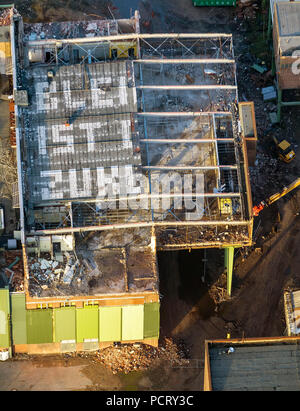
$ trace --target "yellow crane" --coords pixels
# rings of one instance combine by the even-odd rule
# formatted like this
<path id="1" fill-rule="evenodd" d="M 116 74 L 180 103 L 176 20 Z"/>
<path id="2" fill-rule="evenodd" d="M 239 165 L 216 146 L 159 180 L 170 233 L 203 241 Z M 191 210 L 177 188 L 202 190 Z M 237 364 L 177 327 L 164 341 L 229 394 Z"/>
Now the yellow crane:
<path id="1" fill-rule="evenodd" d="M 296 180 L 286 187 L 284 187 L 281 191 L 274 194 L 267 199 L 261 202 L 256 206 L 253 207 L 253 214 L 254 216 L 258 216 L 260 212 L 263 209 L 268 206 L 275 202 L 296 188 L 300 185 L 300 178 L 296 179 Z"/>

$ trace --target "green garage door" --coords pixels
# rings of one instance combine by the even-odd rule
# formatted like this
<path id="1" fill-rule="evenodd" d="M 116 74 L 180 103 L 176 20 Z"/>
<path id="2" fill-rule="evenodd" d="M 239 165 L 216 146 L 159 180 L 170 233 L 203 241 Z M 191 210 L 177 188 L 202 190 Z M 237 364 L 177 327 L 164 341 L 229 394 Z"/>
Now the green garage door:
<path id="1" fill-rule="evenodd" d="M 99 307 L 99 338 L 101 342 L 114 342 L 121 341 L 122 338 L 121 333 L 122 311 L 122 307 Z"/>
<path id="2" fill-rule="evenodd" d="M 53 309 L 35 309 L 26 311 L 27 327 L 27 344 L 32 344 L 53 343 L 53 324 L 52 319 Z"/>
<path id="3" fill-rule="evenodd" d="M 54 311 L 54 342 L 59 342 L 67 340 L 76 340 L 76 311 L 75 307 L 63 307 L 61 308 L 56 308 L 52 311 Z"/>
<path id="4" fill-rule="evenodd" d="M 26 316 L 25 293 L 11 293 L 11 301 L 12 333 L 12 342 L 14 345 L 21 344 L 27 344 Z"/>
<path id="5" fill-rule="evenodd" d="M 84 342 L 84 340 L 89 339 L 98 339 L 99 329 L 99 317 L 98 310 L 99 312 L 98 306 L 87 306 L 83 308 L 76 308 L 76 339 L 78 343 Z"/>
<path id="6" fill-rule="evenodd" d="M 154 338 L 159 337 L 160 319 L 160 305 L 157 301 L 156 303 L 146 303 L 144 306 L 144 338 Z"/>
<path id="7" fill-rule="evenodd" d="M 144 331 L 144 305 L 134 305 L 122 307 L 122 341 L 131 340 L 142 340 Z"/>
<path id="8" fill-rule="evenodd" d="M 9 316 L 10 312 L 9 297 L 9 290 L 7 289 L 0 289 L 0 348 L 9 348 L 10 346 L 9 329 L 10 331 L 9 324 Z"/>

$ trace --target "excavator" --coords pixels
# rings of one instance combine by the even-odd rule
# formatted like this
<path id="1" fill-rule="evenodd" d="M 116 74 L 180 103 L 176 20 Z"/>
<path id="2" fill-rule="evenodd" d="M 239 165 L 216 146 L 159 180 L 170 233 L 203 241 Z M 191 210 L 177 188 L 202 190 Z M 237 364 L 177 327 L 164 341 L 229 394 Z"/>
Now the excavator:
<path id="1" fill-rule="evenodd" d="M 262 201 L 257 205 L 253 207 L 253 216 L 258 216 L 259 214 L 264 208 L 269 206 L 290 192 L 296 188 L 300 185 L 300 178 L 296 179 L 296 180 L 286 187 L 284 187 L 281 191 L 274 194 L 267 199 L 263 201 Z"/>

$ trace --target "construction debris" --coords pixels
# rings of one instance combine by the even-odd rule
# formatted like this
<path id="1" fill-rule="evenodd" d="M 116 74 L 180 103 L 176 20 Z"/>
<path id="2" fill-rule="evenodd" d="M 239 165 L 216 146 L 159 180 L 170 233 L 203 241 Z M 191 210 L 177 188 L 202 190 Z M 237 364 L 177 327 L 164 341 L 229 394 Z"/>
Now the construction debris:
<path id="1" fill-rule="evenodd" d="M 5 266 L 4 268 L 2 263 L 3 270 L 6 276 L 11 289 L 16 292 L 19 291 L 24 291 L 24 276 L 23 259 L 21 250 L 10 250 L 4 252 Z"/>
<path id="2" fill-rule="evenodd" d="M 237 14 L 239 18 L 250 19 L 252 20 L 255 19 L 257 12 L 259 9 L 259 7 L 256 0 L 240 0 L 238 3 Z"/>
<path id="3" fill-rule="evenodd" d="M 276 88 L 274 86 L 270 86 L 268 87 L 262 88 L 263 99 L 264 101 L 268 101 L 273 100 L 277 98 Z"/>
<path id="4" fill-rule="evenodd" d="M 109 347 L 105 349 L 101 350 L 96 353 L 95 361 L 102 364 L 109 369 L 115 374 L 119 372 L 123 372 L 127 374 L 132 371 L 145 370 L 149 368 L 155 364 L 155 361 L 160 360 L 167 361 L 171 367 L 188 366 L 189 362 L 187 358 L 187 351 L 183 344 L 176 345 L 173 340 L 169 338 L 165 338 L 161 347 L 156 348 L 152 346 L 141 343 L 125 344 L 117 344 L 113 347 Z"/>
<path id="5" fill-rule="evenodd" d="M 75 276 L 79 276 L 82 270 L 79 263 L 73 254 L 66 252 L 62 254 L 62 261 L 58 261 L 60 258 L 51 259 L 51 257 L 48 253 L 44 253 L 42 258 L 34 257 L 29 257 L 29 264 L 30 278 L 29 287 L 31 295 L 42 295 L 43 291 L 50 289 L 60 294 L 64 293 L 58 289 L 64 285 L 71 286 Z"/>
<path id="6" fill-rule="evenodd" d="M 223 273 L 214 284 L 211 285 L 208 291 L 208 292 L 210 296 L 213 300 L 216 306 L 216 307 L 221 303 L 225 301 L 228 301 L 231 297 L 228 295 L 226 281 L 227 281 L 227 277 L 225 273 Z"/>
<path id="7" fill-rule="evenodd" d="M 9 26 L 11 24 L 12 10 L 13 9 L 6 8 L 0 11 L 0 26 Z"/>

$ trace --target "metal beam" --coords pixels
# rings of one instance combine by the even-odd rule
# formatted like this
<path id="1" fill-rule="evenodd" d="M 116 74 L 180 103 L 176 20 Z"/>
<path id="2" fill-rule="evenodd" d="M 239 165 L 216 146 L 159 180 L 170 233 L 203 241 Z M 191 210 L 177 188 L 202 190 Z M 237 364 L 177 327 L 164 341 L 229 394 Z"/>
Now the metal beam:
<path id="1" fill-rule="evenodd" d="M 37 230 L 33 232 L 30 232 L 30 235 L 37 235 L 64 234 L 76 232 L 94 231 L 98 231 L 115 230 L 119 229 L 147 227 L 165 226 L 169 227 L 184 226 L 241 226 L 246 226 L 250 223 L 244 220 L 240 221 L 230 221 L 227 220 L 223 221 L 194 221 L 172 222 L 168 221 L 160 222 L 146 222 L 128 223 L 107 225 L 103 225 L 82 227 L 71 227 L 67 228 L 55 229 Z"/>
<path id="2" fill-rule="evenodd" d="M 166 194 L 162 193 L 152 194 L 154 193 L 148 194 L 143 194 L 131 196 L 115 198 L 103 198 L 105 199 L 98 198 L 91 201 L 90 200 L 84 201 L 76 201 L 76 203 L 89 203 L 93 202 L 93 203 L 117 201 L 122 201 L 138 199 L 143 200 L 148 200 L 160 198 L 170 198 L 183 197 L 181 198 L 188 197 L 204 197 L 208 198 L 223 197 L 227 198 L 228 197 L 232 197 L 236 198 L 241 196 L 241 194 L 237 192 L 238 193 L 230 192 L 204 193 L 193 192 L 191 193 L 181 193 L 176 194 L 168 193 Z"/>
<path id="3" fill-rule="evenodd" d="M 219 157 L 218 148 L 217 137 L 216 128 L 215 115 L 212 115 L 213 125 L 213 132 L 215 144 L 215 150 L 217 165 L 219 165 Z M 220 169 L 218 169 L 218 179 L 220 183 Z"/>
<path id="4" fill-rule="evenodd" d="M 15 115 L 16 125 L 15 129 L 16 135 L 16 143 L 17 165 L 18 182 L 20 213 L 20 220 L 21 242 L 23 244 L 25 244 L 25 217 L 24 213 L 23 192 L 23 188 L 22 184 L 23 184 L 22 168 L 21 153 L 21 141 L 19 123 L 19 110 L 18 105 L 14 104 Z M 13 86 L 14 90 L 17 90 L 17 76 L 16 69 L 17 65 L 15 43 L 15 36 L 14 23 L 13 19 L 10 27 L 11 47 L 12 55 L 13 77 Z"/>
<path id="5" fill-rule="evenodd" d="M 228 247 L 226 248 L 225 249 L 225 257 L 224 262 L 225 268 L 227 275 L 227 290 L 228 296 L 231 296 L 232 282 L 233 267 L 234 259 L 234 247 Z"/>
<path id="6" fill-rule="evenodd" d="M 221 89 L 228 90 L 237 90 L 237 86 L 233 85 L 148 85 L 146 86 L 136 86 L 137 89 L 145 89 L 172 90 L 205 90 L 216 89 L 223 90 Z"/>
<path id="7" fill-rule="evenodd" d="M 184 59 L 185 58 L 179 59 L 172 59 L 162 58 L 160 59 L 151 58 L 147 59 L 133 60 L 134 63 L 149 64 L 191 64 L 189 63 L 196 64 L 234 64 L 236 60 L 230 59 L 209 59 L 205 58 L 201 59 L 202 58 Z"/>
<path id="8" fill-rule="evenodd" d="M 218 165 L 214 166 L 143 166 L 142 169 L 147 169 L 154 170 L 152 169 L 163 170 L 215 170 L 220 168 L 223 169 L 237 169 L 236 165 Z"/>
<path id="9" fill-rule="evenodd" d="M 213 138 L 211 139 L 141 139 L 140 142 L 147 143 L 153 143 L 162 144 L 167 143 L 165 144 L 172 143 L 191 143 L 195 144 L 202 143 L 209 143 L 222 142 L 226 143 L 230 142 L 234 143 L 235 140 L 232 138 Z"/>
<path id="10" fill-rule="evenodd" d="M 89 37 L 66 39 L 51 39 L 41 40 L 27 41 L 26 44 L 33 47 L 36 46 L 51 45 L 55 45 L 56 43 L 71 44 L 99 42 L 104 42 L 125 40 L 152 39 L 164 39 L 168 38 L 173 39 L 213 39 L 228 38 L 232 38 L 232 34 L 218 33 L 168 33 L 146 34 L 131 33 L 127 34 L 123 34 L 110 36 L 103 36 Z"/>
<path id="11" fill-rule="evenodd" d="M 209 116 L 214 114 L 218 115 L 227 116 L 232 116 L 232 113 L 229 111 L 219 111 L 215 112 L 211 111 L 210 112 L 206 111 L 202 111 L 198 112 L 139 112 L 135 114 L 142 116 L 163 117 L 182 116 L 188 117 L 188 116 L 192 117 L 205 116 Z"/>

